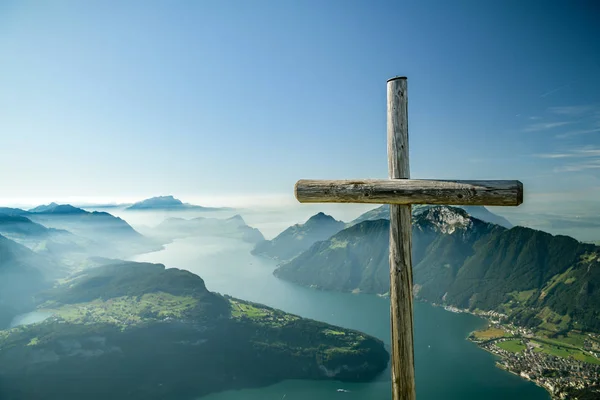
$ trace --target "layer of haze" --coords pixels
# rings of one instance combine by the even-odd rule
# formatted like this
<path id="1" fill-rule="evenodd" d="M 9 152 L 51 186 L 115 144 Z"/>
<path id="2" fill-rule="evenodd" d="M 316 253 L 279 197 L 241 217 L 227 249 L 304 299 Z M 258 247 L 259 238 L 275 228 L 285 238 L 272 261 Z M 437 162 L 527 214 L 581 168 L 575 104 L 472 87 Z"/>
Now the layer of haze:
<path id="1" fill-rule="evenodd" d="M 206 205 L 293 205 L 293 187 L 296 179 L 387 177 L 385 80 L 399 74 L 408 76 L 411 171 L 413 177 L 448 179 L 520 179 L 525 185 L 525 204 L 518 209 L 498 211 L 521 221 L 528 221 L 522 214 L 569 215 L 570 220 L 596 212 L 600 196 L 600 31 L 598 5 L 592 2 L 442 1 L 410 2 L 304 1 L 300 2 L 182 1 L 175 3 L 159 1 L 4 1 L 0 3 L 0 158 L 0 199 L 3 205 L 35 205 L 52 201 L 77 203 L 128 202 L 169 193 L 185 201 Z"/>

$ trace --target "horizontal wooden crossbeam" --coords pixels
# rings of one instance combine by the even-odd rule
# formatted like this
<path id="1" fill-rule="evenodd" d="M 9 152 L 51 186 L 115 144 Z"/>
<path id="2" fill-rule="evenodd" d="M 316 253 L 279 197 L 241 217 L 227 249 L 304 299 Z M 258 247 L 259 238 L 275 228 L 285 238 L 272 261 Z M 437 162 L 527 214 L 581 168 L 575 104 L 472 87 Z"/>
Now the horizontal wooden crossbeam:
<path id="1" fill-rule="evenodd" d="M 295 196 L 300 203 L 363 203 L 408 205 L 413 204 L 453 205 L 519 206 L 523 201 L 523 186 L 521 182 L 516 180 L 484 180 L 476 181 L 452 180 L 383 179 L 370 179 L 366 180 L 299 180 L 295 186 Z"/>

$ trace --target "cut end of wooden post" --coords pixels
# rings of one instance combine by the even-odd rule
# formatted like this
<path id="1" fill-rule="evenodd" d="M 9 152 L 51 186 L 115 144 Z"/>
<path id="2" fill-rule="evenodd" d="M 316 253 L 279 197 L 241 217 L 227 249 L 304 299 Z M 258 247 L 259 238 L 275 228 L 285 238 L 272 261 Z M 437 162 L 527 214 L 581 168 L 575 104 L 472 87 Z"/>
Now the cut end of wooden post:
<path id="1" fill-rule="evenodd" d="M 297 181 L 294 187 L 294 195 L 297 200 L 297 201 L 301 202 L 299 198 L 298 197 L 298 188 L 299 184 L 303 181 L 302 180 L 298 180 L 300 181 Z"/>
<path id="2" fill-rule="evenodd" d="M 518 186 L 518 191 L 517 206 L 523 204 L 524 190 L 522 182 L 518 181 L 516 181 Z"/>
<path id="3" fill-rule="evenodd" d="M 391 78 L 386 81 L 389 82 L 391 81 L 403 79 L 405 80 L 408 78 L 405 76 L 398 76 Z"/>

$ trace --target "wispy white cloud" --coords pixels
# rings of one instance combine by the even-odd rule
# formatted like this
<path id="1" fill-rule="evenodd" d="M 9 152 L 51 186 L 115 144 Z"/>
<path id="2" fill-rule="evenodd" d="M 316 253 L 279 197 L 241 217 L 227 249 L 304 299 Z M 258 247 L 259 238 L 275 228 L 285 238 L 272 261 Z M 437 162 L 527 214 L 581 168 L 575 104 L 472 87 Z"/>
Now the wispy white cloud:
<path id="1" fill-rule="evenodd" d="M 570 116 L 574 117 L 583 115 L 588 113 L 594 110 L 597 107 L 593 105 L 574 105 L 572 106 L 561 106 L 551 107 L 547 110 L 550 112 L 557 115 Z"/>
<path id="2" fill-rule="evenodd" d="M 553 129 L 562 126 L 569 124 L 573 122 L 567 121 L 563 121 L 559 122 L 537 123 L 530 124 L 523 129 L 524 132 L 535 132 Z"/>
<path id="3" fill-rule="evenodd" d="M 575 148 L 568 151 L 557 153 L 549 153 L 535 154 L 534 156 L 538 158 L 551 159 L 564 159 L 569 161 L 563 165 L 557 166 L 554 168 L 554 172 L 576 172 L 585 170 L 600 169 L 600 148 L 592 146 L 585 146 L 583 147 Z"/>
<path id="4" fill-rule="evenodd" d="M 567 158 L 572 157 L 572 154 L 568 153 L 549 153 L 545 154 L 535 154 L 534 156 L 538 158 L 556 159 L 557 158 Z"/>
<path id="5" fill-rule="evenodd" d="M 585 148 L 578 150 L 576 154 L 578 154 L 582 157 L 600 157 L 600 148 L 595 148 L 591 146 L 586 146 Z"/>
<path id="6" fill-rule="evenodd" d="M 575 136 L 588 134 L 595 133 L 600 133 L 600 127 L 596 128 L 570 131 L 564 133 L 558 134 L 554 137 L 562 139 Z M 596 125 L 600 126 L 600 123 Z"/>
<path id="7" fill-rule="evenodd" d="M 600 104 L 582 104 L 578 105 L 572 105 L 556 106 L 550 107 L 546 110 L 549 115 L 549 122 L 533 122 L 523 128 L 523 132 L 535 132 L 549 130 L 567 126 L 568 125 L 578 125 L 575 127 L 570 127 L 566 130 L 562 129 L 562 131 L 555 135 L 556 138 L 561 139 L 582 135 L 600 132 Z M 533 116 L 527 118 L 533 121 L 542 119 L 541 117 Z M 561 120 L 556 121 L 557 117 Z"/>
<path id="8" fill-rule="evenodd" d="M 600 148 L 592 146 L 584 146 L 582 147 L 576 148 L 566 152 L 558 153 L 548 153 L 536 154 L 533 156 L 540 158 L 579 158 L 596 157 L 600 157 Z"/>
<path id="9" fill-rule="evenodd" d="M 578 172 L 586 170 L 600 169 L 600 160 L 591 160 L 593 161 L 565 165 L 554 168 L 554 172 Z"/>

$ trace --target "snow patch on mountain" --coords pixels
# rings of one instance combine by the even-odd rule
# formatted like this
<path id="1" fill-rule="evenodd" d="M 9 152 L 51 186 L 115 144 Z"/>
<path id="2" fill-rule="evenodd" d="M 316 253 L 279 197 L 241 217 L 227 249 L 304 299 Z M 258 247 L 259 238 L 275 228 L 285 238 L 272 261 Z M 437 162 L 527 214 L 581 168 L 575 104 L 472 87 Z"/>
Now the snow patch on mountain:
<path id="1" fill-rule="evenodd" d="M 439 232 L 446 234 L 451 234 L 458 230 L 467 230 L 473 227 L 473 219 L 464 210 L 452 207 L 442 206 L 436 206 L 423 211 L 420 216 L 436 227 Z"/>

